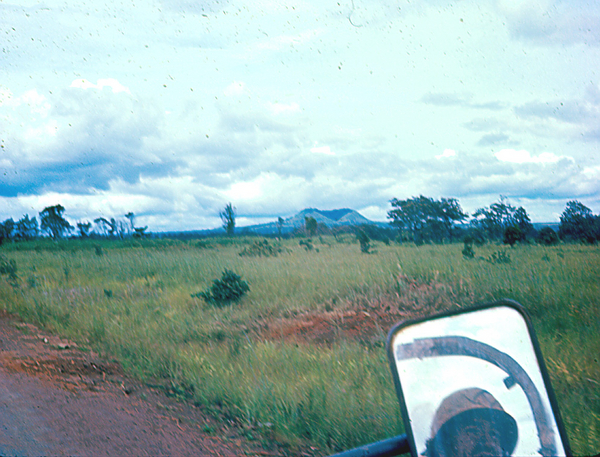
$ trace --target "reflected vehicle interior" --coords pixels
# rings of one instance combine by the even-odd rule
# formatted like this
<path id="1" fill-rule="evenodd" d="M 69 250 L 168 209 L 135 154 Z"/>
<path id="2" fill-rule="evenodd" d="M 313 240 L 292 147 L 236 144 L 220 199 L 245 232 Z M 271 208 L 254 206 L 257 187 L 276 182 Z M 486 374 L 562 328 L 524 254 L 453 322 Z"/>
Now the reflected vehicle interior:
<path id="1" fill-rule="evenodd" d="M 388 354 L 407 430 L 407 435 L 412 455 L 433 457 L 455 455 L 497 455 L 542 456 L 570 455 L 569 447 L 536 338 L 523 308 L 513 301 L 505 300 L 469 310 L 401 323 L 392 329 L 388 338 Z"/>

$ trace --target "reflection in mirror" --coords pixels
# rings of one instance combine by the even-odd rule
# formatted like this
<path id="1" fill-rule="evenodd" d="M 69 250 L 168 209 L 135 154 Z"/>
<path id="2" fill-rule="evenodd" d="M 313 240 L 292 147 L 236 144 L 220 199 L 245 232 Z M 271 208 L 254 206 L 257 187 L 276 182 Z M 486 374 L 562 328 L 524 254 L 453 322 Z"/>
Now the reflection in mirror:
<path id="1" fill-rule="evenodd" d="M 503 302 L 498 305 L 447 316 L 401 324 L 390 332 L 388 351 L 405 418 L 413 454 L 432 457 L 456 455 L 469 456 L 513 455 L 518 456 L 551 456 L 567 454 L 568 445 L 559 428 L 559 422 L 545 379 L 544 370 L 536 355 L 536 350 L 526 321 L 520 309 L 511 302 Z"/>

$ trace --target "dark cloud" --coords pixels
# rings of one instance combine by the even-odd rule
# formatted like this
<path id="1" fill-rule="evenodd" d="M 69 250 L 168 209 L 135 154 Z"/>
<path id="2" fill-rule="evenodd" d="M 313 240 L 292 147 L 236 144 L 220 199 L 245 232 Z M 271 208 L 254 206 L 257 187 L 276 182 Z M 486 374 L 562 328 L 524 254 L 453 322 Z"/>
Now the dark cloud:
<path id="1" fill-rule="evenodd" d="M 28 129 L 12 132 L 3 151 L 10 165 L 6 170 L 8 177 L 1 187 L 1 195 L 12 196 L 19 194 L 42 194 L 46 192 L 58 192 L 87 194 L 94 190 L 109 190 L 111 181 L 120 180 L 132 184 L 138 182 L 142 176 L 153 177 L 169 176 L 182 164 L 181 160 L 162 152 L 152 152 L 151 139 L 159 140 L 162 121 L 156 112 L 135 100 L 126 92 L 114 93 L 109 87 L 102 90 L 86 90 L 70 88 L 57 95 L 42 98 L 38 94 L 35 98 L 37 104 L 31 108 L 31 114 L 19 112 L 21 116 L 40 118 L 31 124 L 40 131 L 39 140 L 32 139 Z M 56 125 L 55 134 L 47 133 L 49 125 Z"/>
<path id="2" fill-rule="evenodd" d="M 573 123 L 579 123 L 584 122 L 589 119 L 593 115 L 587 107 L 576 101 L 554 101 L 545 103 L 539 102 L 532 102 L 514 108 L 514 113 L 521 117 L 534 117 L 542 119 L 546 119 L 553 118 L 564 122 Z"/>
<path id="3" fill-rule="evenodd" d="M 4 179 L 0 185 L 0 196 L 13 197 L 19 195 L 32 195 L 52 192 L 87 195 L 96 191 L 104 191 L 109 190 L 111 181 L 120 180 L 130 184 L 138 183 L 141 177 L 154 178 L 170 175 L 177 168 L 178 163 L 174 161 L 159 164 L 149 163 L 136 164 L 131 162 L 126 156 L 115 156 L 104 154 L 95 154 L 94 150 L 85 156 L 74 161 L 67 160 L 43 165 L 31 164 L 27 166 L 19 166 L 16 172 L 6 174 Z"/>
<path id="4" fill-rule="evenodd" d="M 589 141 L 600 142 L 600 127 L 599 129 L 595 129 L 588 131 L 583 134 L 583 139 Z"/>
<path id="5" fill-rule="evenodd" d="M 572 45 L 580 43 L 587 45 L 596 46 L 600 45 L 600 6 L 597 1 L 587 2 L 554 2 L 547 11 L 533 3 L 523 3 L 524 7 L 507 14 L 507 24 L 512 36 L 517 39 L 543 45 Z"/>
<path id="6" fill-rule="evenodd" d="M 438 168 L 428 179 L 428 188 L 438 188 L 441 195 L 450 195 L 467 198 L 483 195 L 504 195 L 515 198 L 546 199 L 574 198 L 596 192 L 600 192 L 600 183 L 596 183 L 571 158 L 564 158 L 552 163 L 539 163 L 533 162 L 521 163 L 503 162 L 498 160 L 494 155 L 484 156 L 459 155 L 451 164 L 446 163 L 444 168 Z"/>
<path id="7" fill-rule="evenodd" d="M 504 130 L 507 126 L 506 124 L 495 117 L 481 117 L 479 118 L 474 118 L 469 122 L 461 125 L 468 130 L 476 132 L 488 131 L 493 130 L 491 131 Z"/>
<path id="8" fill-rule="evenodd" d="M 501 133 L 492 133 L 483 135 L 477 143 L 478 146 L 488 146 L 502 144 L 507 144 L 509 137 L 508 135 Z"/>

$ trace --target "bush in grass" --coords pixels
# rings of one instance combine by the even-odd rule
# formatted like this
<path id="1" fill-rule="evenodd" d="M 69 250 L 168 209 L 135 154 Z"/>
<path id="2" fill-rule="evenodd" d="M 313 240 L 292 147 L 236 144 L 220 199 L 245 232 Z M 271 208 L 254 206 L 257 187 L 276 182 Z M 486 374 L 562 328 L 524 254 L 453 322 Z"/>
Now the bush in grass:
<path id="1" fill-rule="evenodd" d="M 240 256 L 261 257 L 263 256 L 268 257 L 274 257 L 281 253 L 282 249 L 278 247 L 271 245 L 266 239 L 262 241 L 255 241 L 250 247 L 245 247 L 239 254 Z"/>
<path id="2" fill-rule="evenodd" d="M 497 251 L 487 258 L 486 261 L 493 264 L 506 264 L 511 263 L 511 259 L 509 254 L 505 251 Z"/>
<path id="3" fill-rule="evenodd" d="M 362 253 L 364 253 L 368 254 L 370 250 L 371 246 L 370 243 L 370 239 L 368 235 L 365 230 L 361 229 L 358 229 L 356 235 L 358 240 L 360 244 L 360 249 Z"/>
<path id="4" fill-rule="evenodd" d="M 467 237 L 464 241 L 464 247 L 462 251 L 462 254 L 465 259 L 471 259 L 475 257 L 475 252 L 473 248 L 473 241 L 471 238 Z"/>
<path id="5" fill-rule="evenodd" d="M 556 232 L 550 227 L 543 227 L 539 232 L 537 238 L 537 242 L 540 244 L 549 246 L 558 244 L 560 240 Z"/>
<path id="6" fill-rule="evenodd" d="M 17 265 L 15 260 L 13 259 L 8 260 L 2 256 L 0 256 L 0 275 L 6 274 L 11 282 L 12 283 L 18 279 L 17 273 L 16 275 L 17 269 Z"/>
<path id="7" fill-rule="evenodd" d="M 508 226 L 504 232 L 503 241 L 504 244 L 508 244 L 512 247 L 518 242 L 525 240 L 525 235 L 519 227 L 515 226 Z"/>
<path id="8" fill-rule="evenodd" d="M 250 290 L 247 282 L 241 279 L 241 277 L 232 271 L 225 269 L 220 279 L 213 280 L 211 288 L 203 292 L 199 292 L 191 296 L 204 299 L 208 303 L 220 307 L 239 300 L 243 296 Z"/>
<path id="9" fill-rule="evenodd" d="M 299 243 L 300 246 L 304 246 L 305 250 L 308 251 L 314 250 L 313 249 L 312 239 L 307 239 L 305 240 L 300 240 Z"/>

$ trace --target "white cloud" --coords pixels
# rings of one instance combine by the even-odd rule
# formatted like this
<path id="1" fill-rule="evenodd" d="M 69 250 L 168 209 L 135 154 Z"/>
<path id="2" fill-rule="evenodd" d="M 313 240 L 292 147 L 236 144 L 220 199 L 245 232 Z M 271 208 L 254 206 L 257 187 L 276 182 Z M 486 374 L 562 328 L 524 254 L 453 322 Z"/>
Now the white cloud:
<path id="1" fill-rule="evenodd" d="M 377 206 L 371 205 L 371 206 L 357 210 L 357 211 L 368 219 L 375 221 L 387 221 L 387 214 L 390 208 L 384 208 Z"/>
<path id="2" fill-rule="evenodd" d="M 438 155 L 435 156 L 435 158 L 439 160 L 439 159 L 450 158 L 456 157 L 456 151 L 451 149 L 445 149 L 442 154 Z"/>
<path id="3" fill-rule="evenodd" d="M 223 194 L 226 198 L 232 201 L 249 202 L 261 202 L 259 203 L 271 202 L 278 199 L 278 195 L 282 199 L 286 199 L 302 186 L 305 184 L 305 179 L 295 176 L 283 177 L 275 173 L 269 172 L 261 172 L 255 179 L 251 180 L 237 182 L 231 185 Z"/>
<path id="4" fill-rule="evenodd" d="M 77 79 L 72 82 L 70 86 L 74 88 L 89 89 L 96 89 L 101 90 L 105 87 L 111 88 L 113 93 L 125 92 L 131 94 L 131 92 L 129 88 L 123 85 L 117 80 L 113 78 L 108 78 L 106 79 L 98 79 L 97 84 L 94 84 L 89 81 L 85 79 Z"/>
<path id="5" fill-rule="evenodd" d="M 310 149 L 311 152 L 317 154 L 331 155 L 335 155 L 335 152 L 332 152 L 329 146 L 316 146 L 316 145 Z"/>
<path id="6" fill-rule="evenodd" d="M 532 156 L 527 150 L 503 149 L 495 154 L 497 159 L 502 162 L 519 163 L 517 164 L 530 163 L 555 163 L 566 157 L 564 156 L 558 156 L 553 153 L 545 152 L 542 153 L 537 156 Z"/>
<path id="7" fill-rule="evenodd" d="M 224 193 L 229 199 L 237 201 L 251 201 L 263 197 L 263 193 L 261 183 L 262 180 L 259 178 L 258 180 L 247 182 L 237 182 L 233 184 L 229 190 Z"/>

